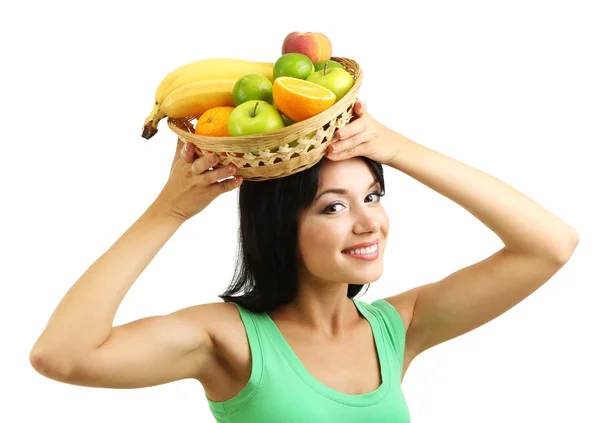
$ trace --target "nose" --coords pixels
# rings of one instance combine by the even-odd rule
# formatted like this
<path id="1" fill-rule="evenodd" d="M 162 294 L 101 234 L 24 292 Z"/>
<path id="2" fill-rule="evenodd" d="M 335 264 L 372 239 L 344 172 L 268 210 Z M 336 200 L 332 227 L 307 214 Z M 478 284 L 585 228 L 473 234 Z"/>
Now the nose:
<path id="1" fill-rule="evenodd" d="M 367 233 L 375 233 L 379 232 L 381 225 L 381 218 L 378 212 L 374 210 L 370 210 L 366 207 L 362 207 L 360 211 L 357 212 L 355 221 L 353 229 L 354 233 L 358 234 Z"/>

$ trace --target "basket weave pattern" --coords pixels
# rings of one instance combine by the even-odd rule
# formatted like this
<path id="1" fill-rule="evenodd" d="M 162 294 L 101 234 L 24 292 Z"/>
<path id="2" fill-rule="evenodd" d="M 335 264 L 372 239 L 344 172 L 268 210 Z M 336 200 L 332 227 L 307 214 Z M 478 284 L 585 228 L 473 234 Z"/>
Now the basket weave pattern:
<path id="1" fill-rule="evenodd" d="M 233 163 L 238 169 L 236 174 L 247 180 L 258 181 L 284 177 L 309 168 L 316 164 L 325 154 L 327 147 L 332 142 L 336 129 L 344 127 L 353 117 L 353 106 L 357 99 L 360 86 L 362 82 L 362 70 L 356 61 L 344 58 L 333 57 L 330 59 L 341 63 L 355 80 L 353 87 L 345 96 L 323 112 L 306 120 L 269 133 L 235 137 L 213 137 L 194 134 L 194 126 L 192 122 L 196 117 L 175 119 L 169 118 L 168 123 L 171 130 L 176 133 L 183 142 L 189 142 L 195 145 L 199 156 L 207 155 L 211 152 L 220 153 L 220 162 L 216 167 L 224 166 Z"/>

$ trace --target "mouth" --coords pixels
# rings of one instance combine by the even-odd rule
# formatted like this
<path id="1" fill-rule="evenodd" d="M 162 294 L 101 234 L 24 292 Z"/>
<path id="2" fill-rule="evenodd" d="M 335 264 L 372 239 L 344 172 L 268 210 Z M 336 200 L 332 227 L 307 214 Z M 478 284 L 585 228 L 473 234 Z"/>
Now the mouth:
<path id="1" fill-rule="evenodd" d="M 379 242 L 378 242 L 370 246 L 354 249 L 342 251 L 342 254 L 352 258 L 369 261 L 377 259 L 379 256 Z"/>

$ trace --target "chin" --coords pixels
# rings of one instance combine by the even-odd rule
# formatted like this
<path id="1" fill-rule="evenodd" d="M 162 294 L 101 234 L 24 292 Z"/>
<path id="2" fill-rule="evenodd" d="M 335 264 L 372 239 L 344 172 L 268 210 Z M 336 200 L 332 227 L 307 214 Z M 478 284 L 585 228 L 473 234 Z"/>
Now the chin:
<path id="1" fill-rule="evenodd" d="M 349 284 L 362 285 L 373 283 L 377 281 L 381 278 L 383 271 L 380 267 L 376 269 L 365 270 L 361 272 L 352 272 L 350 275 L 346 270 L 345 275 L 346 275 L 343 280 Z"/>

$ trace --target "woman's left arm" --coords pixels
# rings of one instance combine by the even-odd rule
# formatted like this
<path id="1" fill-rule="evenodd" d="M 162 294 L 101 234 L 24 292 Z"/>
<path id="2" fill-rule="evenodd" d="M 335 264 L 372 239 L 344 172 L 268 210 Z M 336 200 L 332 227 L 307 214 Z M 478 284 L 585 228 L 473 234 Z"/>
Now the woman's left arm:
<path id="1" fill-rule="evenodd" d="M 329 159 L 336 160 L 357 156 L 365 156 L 399 170 L 460 205 L 498 235 L 505 245 L 502 249 L 482 261 L 460 270 L 439 281 L 422 286 L 387 300 L 406 315 L 409 307 L 410 322 L 404 324 L 412 329 L 418 354 L 426 349 L 471 330 L 491 320 L 509 309 L 532 293 L 553 276 L 569 259 L 578 243 L 579 237 L 575 229 L 514 188 L 487 173 L 412 141 L 374 120 L 367 112 L 364 103 L 356 101 L 355 112 L 358 118 L 337 132 L 339 140 L 331 144 L 336 152 L 326 154 Z"/>
<path id="2" fill-rule="evenodd" d="M 356 120 L 337 132 L 336 136 L 338 140 L 329 147 L 336 153 L 327 153 L 327 158 L 332 160 L 349 158 L 356 156 L 366 156 L 379 163 L 388 165 L 408 175 L 463 207 L 498 235 L 511 253 L 519 254 L 561 262 L 565 262 L 570 256 L 578 241 L 578 234 L 573 228 L 517 190 L 498 179 L 480 170 L 413 141 L 375 121 L 367 112 L 365 104 L 357 100 L 355 107 Z"/>

